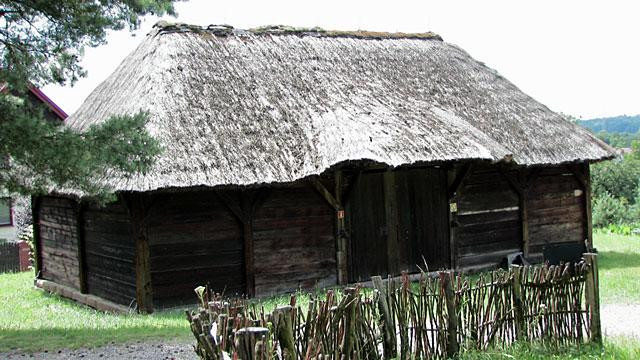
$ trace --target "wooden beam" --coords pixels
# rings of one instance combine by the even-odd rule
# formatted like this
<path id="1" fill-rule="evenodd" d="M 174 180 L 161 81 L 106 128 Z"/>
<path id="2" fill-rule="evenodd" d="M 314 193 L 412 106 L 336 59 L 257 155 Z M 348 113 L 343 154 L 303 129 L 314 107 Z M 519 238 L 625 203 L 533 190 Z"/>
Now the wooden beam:
<path id="1" fill-rule="evenodd" d="M 467 163 L 454 179 L 452 183 L 449 187 L 447 193 L 449 200 L 452 199 L 462 186 L 470 173 L 472 169 L 473 165 L 472 163 Z"/>
<path id="2" fill-rule="evenodd" d="M 231 197 L 228 193 L 223 190 L 217 190 L 216 194 L 232 213 L 237 217 L 239 221 L 244 223 L 247 219 L 245 211 L 241 207 L 236 200 Z M 251 209 L 249 209 L 250 214 Z"/>
<path id="3" fill-rule="evenodd" d="M 313 177 L 309 179 L 311 183 L 316 189 L 334 209 L 334 210 L 338 211 L 342 209 L 342 204 L 339 203 L 335 198 L 326 188 L 319 179 L 318 177 Z"/>
<path id="4" fill-rule="evenodd" d="M 254 265 L 253 222 L 253 216 L 249 216 L 252 214 L 254 204 L 252 194 L 243 191 L 241 199 L 241 211 L 244 218 L 243 225 L 243 236 L 244 262 L 246 289 L 247 295 L 251 297 L 255 296 L 255 282 Z"/>
<path id="5" fill-rule="evenodd" d="M 395 171 L 389 170 L 383 174 L 383 186 L 384 196 L 385 214 L 387 234 L 387 266 L 389 274 L 396 274 L 400 271 L 399 267 L 398 250 L 398 209 L 396 191 Z"/>
<path id="6" fill-rule="evenodd" d="M 31 200 L 32 204 L 32 214 L 34 245 L 34 260 L 35 274 L 37 279 L 42 279 L 42 249 L 41 245 L 40 224 L 40 215 L 41 201 L 42 201 L 40 196 L 32 196 Z"/>
<path id="7" fill-rule="evenodd" d="M 524 185 L 522 183 L 520 179 L 515 179 L 509 174 L 508 174 L 506 170 L 502 168 L 499 168 L 499 172 L 508 183 L 511 189 L 520 197 L 522 197 Z"/>
<path id="8" fill-rule="evenodd" d="M 526 180 L 525 187 L 528 190 L 539 176 L 541 173 L 541 168 L 533 168 L 529 173 Z"/>
<path id="9" fill-rule="evenodd" d="M 249 214 L 244 213 L 245 217 L 248 216 L 252 219 L 257 211 L 262 207 L 270 195 L 271 193 L 271 189 L 269 188 L 263 188 L 265 189 L 258 190 L 257 194 L 254 198 L 252 206 L 251 213 Z"/>
<path id="10" fill-rule="evenodd" d="M 145 217 L 148 208 L 145 203 L 144 195 L 139 193 L 130 193 L 122 195 L 131 219 L 133 232 L 136 248 L 135 260 L 136 282 L 136 299 L 139 313 L 151 313 L 154 311 L 152 282 L 151 279 L 151 271 L 150 254 Z"/>
<path id="11" fill-rule="evenodd" d="M 77 242 L 77 248 L 78 270 L 79 277 L 80 293 L 85 294 L 88 292 L 87 281 L 86 277 L 85 240 L 84 220 L 85 204 L 82 200 L 79 200 L 76 205 L 76 220 Z"/>

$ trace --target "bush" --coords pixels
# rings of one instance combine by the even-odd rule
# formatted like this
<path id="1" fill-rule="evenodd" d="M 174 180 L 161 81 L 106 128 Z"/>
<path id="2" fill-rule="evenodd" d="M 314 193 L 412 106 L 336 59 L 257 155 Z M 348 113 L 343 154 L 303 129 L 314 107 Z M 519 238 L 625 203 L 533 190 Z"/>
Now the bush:
<path id="1" fill-rule="evenodd" d="M 618 225 L 627 224 L 633 220 L 629 219 L 630 211 L 630 207 L 626 198 L 619 198 L 612 196 L 609 192 L 605 192 L 594 199 L 593 198 L 592 211 L 592 222 L 594 227 L 601 228 L 605 228 L 611 225 Z"/>

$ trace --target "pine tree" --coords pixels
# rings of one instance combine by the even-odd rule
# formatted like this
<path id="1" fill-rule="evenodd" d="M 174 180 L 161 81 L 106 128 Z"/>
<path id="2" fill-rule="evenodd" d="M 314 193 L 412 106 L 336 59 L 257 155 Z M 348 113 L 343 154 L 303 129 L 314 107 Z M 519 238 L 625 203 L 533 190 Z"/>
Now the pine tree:
<path id="1" fill-rule="evenodd" d="M 99 197 L 109 196 L 110 190 L 103 180 L 113 174 L 129 175 L 147 171 L 162 148 L 146 131 L 144 127 L 148 115 L 144 113 L 113 117 L 101 124 L 80 133 L 46 119 L 44 106 L 40 106 L 27 99 L 28 86 L 40 87 L 48 84 L 71 85 L 86 74 L 79 62 L 85 48 L 105 44 L 107 30 L 135 29 L 139 27 L 142 16 L 149 14 L 161 15 L 166 14 L 174 15 L 173 0 L 26 0 L 0 1 L 0 84 L 3 89 L 0 93 L 0 189 L 22 194 L 38 194 L 54 189 L 68 189 Z"/>

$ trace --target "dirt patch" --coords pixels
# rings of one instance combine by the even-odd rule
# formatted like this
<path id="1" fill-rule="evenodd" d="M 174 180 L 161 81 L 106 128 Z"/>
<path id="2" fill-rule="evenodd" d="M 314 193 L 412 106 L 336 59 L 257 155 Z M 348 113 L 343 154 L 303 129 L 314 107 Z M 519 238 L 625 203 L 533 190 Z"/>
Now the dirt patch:
<path id="1" fill-rule="evenodd" d="M 198 358 L 193 350 L 191 341 L 187 342 L 157 342 L 142 342 L 120 345 L 111 345 L 95 348 L 85 348 L 70 350 L 63 350 L 51 352 L 23 353 L 16 352 L 0 353 L 0 358 L 5 359 L 41 359 L 52 360 L 75 359 L 95 360 L 114 359 L 147 359 L 178 360 L 197 360 Z"/>

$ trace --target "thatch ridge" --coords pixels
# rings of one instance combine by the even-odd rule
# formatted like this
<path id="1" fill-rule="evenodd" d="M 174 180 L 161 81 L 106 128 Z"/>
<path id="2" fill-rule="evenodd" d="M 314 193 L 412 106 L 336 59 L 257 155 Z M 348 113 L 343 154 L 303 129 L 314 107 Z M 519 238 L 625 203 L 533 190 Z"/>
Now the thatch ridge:
<path id="1" fill-rule="evenodd" d="M 409 39 L 432 40 L 443 41 L 439 35 L 432 32 L 416 33 L 392 32 L 387 32 L 360 30 L 351 31 L 339 30 L 326 30 L 319 27 L 295 27 L 284 25 L 272 25 L 262 26 L 245 30 L 241 29 L 237 29 L 230 25 L 224 24 L 214 24 L 204 27 L 196 25 L 181 23 L 172 23 L 165 21 L 160 21 L 154 25 L 155 34 L 182 32 L 207 33 L 219 36 L 226 36 L 247 34 L 262 35 L 288 35 L 343 38 L 372 39 Z"/>
<path id="2" fill-rule="evenodd" d="M 249 31 L 222 26 L 197 27 L 165 24 L 157 27 L 87 99 L 67 121 L 72 128 L 82 130 L 111 116 L 146 111 L 151 115 L 147 129 L 163 144 L 164 150 L 149 173 L 130 177 L 114 174 L 106 181 L 117 190 L 146 191 L 167 188 L 285 183 L 319 174 L 339 164 L 364 160 L 395 167 L 438 162 L 476 159 L 495 162 L 507 160 L 523 166 L 604 160 L 613 156 L 612 149 L 589 133 L 525 94 L 503 77 L 456 46 L 440 41 L 427 41 L 408 37 L 373 40 L 353 35 L 319 36 L 320 32 L 301 31 L 297 33 L 280 27 Z"/>

